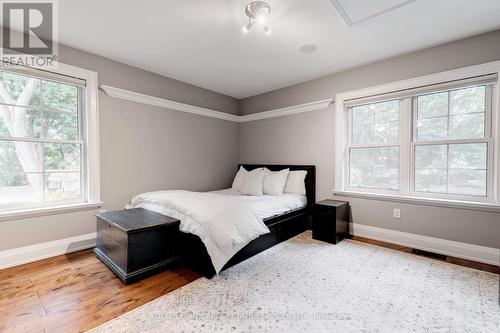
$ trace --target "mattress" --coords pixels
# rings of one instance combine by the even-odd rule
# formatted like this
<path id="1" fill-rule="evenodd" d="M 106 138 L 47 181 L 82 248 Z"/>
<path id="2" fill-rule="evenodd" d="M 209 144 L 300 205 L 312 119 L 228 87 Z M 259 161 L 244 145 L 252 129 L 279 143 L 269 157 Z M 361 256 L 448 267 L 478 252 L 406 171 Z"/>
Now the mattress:
<path id="1" fill-rule="evenodd" d="M 262 196 L 252 196 L 244 195 L 232 189 L 225 189 L 223 190 L 215 191 L 211 192 L 231 196 L 236 196 L 251 206 L 253 210 L 261 219 L 265 219 L 291 211 L 306 207 L 307 203 L 307 197 L 297 194 L 285 193 L 281 196 L 264 195 Z"/>

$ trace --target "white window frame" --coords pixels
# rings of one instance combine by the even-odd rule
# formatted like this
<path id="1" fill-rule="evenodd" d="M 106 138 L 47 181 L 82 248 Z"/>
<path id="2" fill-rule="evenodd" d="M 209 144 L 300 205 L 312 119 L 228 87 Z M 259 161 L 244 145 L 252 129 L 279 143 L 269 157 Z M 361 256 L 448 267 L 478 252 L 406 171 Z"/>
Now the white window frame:
<path id="1" fill-rule="evenodd" d="M 403 193 L 407 190 L 408 186 L 405 181 L 406 161 L 405 157 L 406 153 L 403 148 L 406 144 L 406 128 L 401 124 L 405 124 L 408 120 L 406 119 L 408 114 L 405 109 L 407 106 L 404 100 L 399 100 L 399 142 L 392 144 L 352 144 L 352 112 L 346 112 L 346 147 L 345 151 L 346 155 L 344 161 L 345 177 L 344 182 L 346 190 L 350 192 L 354 192 L 361 191 L 365 193 L 386 194 L 392 195 L 398 193 Z M 358 148 L 383 148 L 386 147 L 399 147 L 399 190 L 372 188 L 366 188 L 350 187 L 350 171 L 349 167 L 350 159 L 350 150 Z M 392 101 L 390 99 L 386 101 Z"/>
<path id="2" fill-rule="evenodd" d="M 410 155 L 410 195 L 414 197 L 433 198 L 488 203 L 495 203 L 494 199 L 493 182 L 493 176 L 492 172 L 494 167 L 493 161 L 495 153 L 493 141 L 493 136 L 492 125 L 494 112 L 492 112 L 493 105 L 494 87 L 487 84 L 485 92 L 486 103 L 485 108 L 485 119 L 484 138 L 470 139 L 450 139 L 438 140 L 418 141 L 417 136 L 417 102 L 415 97 L 413 101 L 413 112 L 412 117 L 413 121 L 411 146 Z M 476 196 L 460 194 L 432 193 L 421 192 L 415 191 L 415 147 L 425 145 L 439 145 L 462 144 L 468 143 L 483 143 L 487 144 L 488 150 L 486 169 L 487 175 L 486 192 L 486 196 Z"/>
<path id="3" fill-rule="evenodd" d="M 0 222 L 4 221 L 71 212 L 99 208 L 103 204 L 100 199 L 99 122 L 98 87 L 98 73 L 93 71 L 61 63 L 57 63 L 49 72 L 45 72 L 43 76 L 57 75 L 63 75 L 72 78 L 80 79 L 85 81 L 85 87 L 81 89 L 84 91 L 81 106 L 80 126 L 81 134 L 81 139 L 83 140 L 81 157 L 82 200 L 74 203 L 56 203 L 42 206 L 24 207 L 17 209 L 7 210 L 0 212 Z M 13 70 L 25 75 L 31 75 L 36 76 L 39 70 L 30 68 L 10 65 L 0 63 L 0 70 L 12 71 Z"/>
<path id="4" fill-rule="evenodd" d="M 414 115 L 409 111 L 414 110 L 411 98 L 402 99 L 400 106 L 400 176 L 399 191 L 388 190 L 349 188 L 349 171 L 350 123 L 350 112 L 345 112 L 345 101 L 386 94 L 394 92 L 459 80 L 495 73 L 500 76 L 500 61 L 499 61 L 433 74 L 363 89 L 340 93 L 336 95 L 335 104 L 335 180 L 333 195 L 404 202 L 439 206 L 463 208 L 491 211 L 500 211 L 499 195 L 500 181 L 499 177 L 500 139 L 500 119 L 499 115 L 500 105 L 500 85 L 498 81 L 491 87 L 491 107 L 486 109 L 491 111 L 491 125 L 485 128 L 485 139 L 488 143 L 488 173 L 487 182 L 488 197 L 478 197 L 459 195 L 433 194 L 429 193 L 415 192 L 413 181 L 414 176 L 413 165 L 415 141 L 411 139 L 415 132 L 411 126 Z M 409 130 L 413 133 L 404 133 Z M 439 142 L 434 140 L 433 145 Z M 459 140 L 463 142 L 468 140 Z"/>

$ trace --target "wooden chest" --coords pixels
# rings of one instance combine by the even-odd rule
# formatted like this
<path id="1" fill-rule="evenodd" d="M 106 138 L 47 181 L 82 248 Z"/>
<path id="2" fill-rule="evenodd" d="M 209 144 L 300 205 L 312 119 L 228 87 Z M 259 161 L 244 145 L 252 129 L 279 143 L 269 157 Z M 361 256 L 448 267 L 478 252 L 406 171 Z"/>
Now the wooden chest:
<path id="1" fill-rule="evenodd" d="M 142 208 L 108 212 L 97 214 L 97 246 L 94 251 L 97 256 L 120 278 L 127 284 L 166 269 L 178 261 L 177 244 L 180 221 Z"/>

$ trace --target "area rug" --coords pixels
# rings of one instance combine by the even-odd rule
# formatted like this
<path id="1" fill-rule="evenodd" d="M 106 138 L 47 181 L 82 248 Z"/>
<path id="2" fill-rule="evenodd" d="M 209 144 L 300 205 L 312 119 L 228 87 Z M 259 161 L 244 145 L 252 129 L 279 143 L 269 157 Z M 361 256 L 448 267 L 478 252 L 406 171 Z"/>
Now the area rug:
<path id="1" fill-rule="evenodd" d="M 500 332 L 500 308 L 498 302 L 498 275 L 442 262 L 350 240 L 334 245 L 312 240 L 310 232 L 306 232 L 259 254 L 227 270 L 210 280 L 202 278 L 121 316 L 96 328 L 91 332 L 330 332 L 440 332 Z"/>

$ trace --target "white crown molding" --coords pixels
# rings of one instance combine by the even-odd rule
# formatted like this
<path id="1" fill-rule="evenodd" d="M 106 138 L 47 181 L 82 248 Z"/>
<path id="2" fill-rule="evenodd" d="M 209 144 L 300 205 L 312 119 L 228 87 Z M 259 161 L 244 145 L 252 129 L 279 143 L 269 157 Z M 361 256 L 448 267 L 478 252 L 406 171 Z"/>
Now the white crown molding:
<path id="1" fill-rule="evenodd" d="M 47 242 L 23 247 L 1 251 L 0 252 L 0 270 L 3 269 L 20 265 L 56 256 L 91 248 L 96 247 L 96 233 L 91 233 L 73 237 Z"/>
<path id="2" fill-rule="evenodd" d="M 240 122 L 248 122 L 252 121 L 272 118 L 276 117 L 285 116 L 301 113 L 308 112 L 325 109 L 329 107 L 332 103 L 334 99 L 327 99 L 298 105 L 277 109 L 246 115 L 240 116 Z"/>
<path id="3" fill-rule="evenodd" d="M 218 119 L 231 121 L 235 122 L 239 122 L 239 116 L 233 115 L 218 111 L 195 106 L 147 95 L 126 90 L 105 85 L 101 85 L 100 88 L 109 96 L 134 102 L 150 105 L 161 107 L 167 109 L 205 116 Z"/>
<path id="4" fill-rule="evenodd" d="M 500 250 L 496 248 L 487 247 L 443 239 L 403 232 L 387 229 L 375 227 L 357 223 L 351 223 L 350 227 L 352 235 L 373 239 L 399 245 L 406 246 L 412 248 L 436 253 L 494 265 L 499 265 L 500 259 Z"/>
<path id="5" fill-rule="evenodd" d="M 290 115 L 324 109 L 330 106 L 334 99 L 327 99 L 298 105 L 294 106 L 271 110 L 243 116 L 233 115 L 218 111 L 199 107 L 156 97 L 130 91 L 101 84 L 100 88 L 109 96 L 134 102 L 161 107 L 166 109 L 189 113 L 239 123 Z"/>

